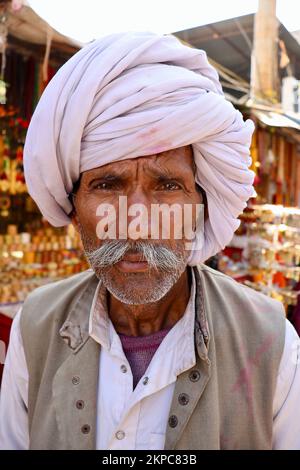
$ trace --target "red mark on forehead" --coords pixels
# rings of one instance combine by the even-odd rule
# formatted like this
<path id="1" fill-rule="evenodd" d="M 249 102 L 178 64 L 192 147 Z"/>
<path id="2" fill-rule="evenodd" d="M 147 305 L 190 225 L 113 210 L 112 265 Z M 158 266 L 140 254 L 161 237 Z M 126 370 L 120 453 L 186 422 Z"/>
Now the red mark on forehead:
<path id="1" fill-rule="evenodd" d="M 161 153 L 170 150 L 174 148 L 173 143 L 173 142 L 165 140 L 159 140 L 159 141 L 152 144 L 154 136 L 157 133 L 161 130 L 155 127 L 151 127 L 151 128 L 143 132 L 139 135 L 139 139 L 145 143 L 145 146 L 143 150 L 152 155 Z M 150 146 L 148 148 L 147 146 L 147 142 L 149 142 Z"/>

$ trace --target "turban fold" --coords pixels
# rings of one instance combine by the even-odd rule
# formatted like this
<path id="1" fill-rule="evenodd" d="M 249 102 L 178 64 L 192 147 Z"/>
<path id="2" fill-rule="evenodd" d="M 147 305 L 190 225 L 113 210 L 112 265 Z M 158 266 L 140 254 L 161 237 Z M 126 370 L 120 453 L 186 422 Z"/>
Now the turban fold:
<path id="1" fill-rule="evenodd" d="M 194 245 L 189 261 L 190 266 L 202 262 L 222 249 L 231 239 L 239 224 L 238 216 L 246 206 L 247 200 L 255 194 L 253 187 L 254 174 L 249 168 L 251 161 L 249 150 L 254 126 L 251 120 L 244 121 L 242 116 L 224 96 L 216 71 L 209 63 L 205 52 L 182 44 L 178 39 L 170 35 L 159 35 L 147 32 L 116 33 L 88 44 L 62 66 L 47 86 L 35 110 L 27 134 L 24 151 L 24 165 L 26 181 L 30 194 L 36 202 L 45 218 L 54 226 L 62 226 L 70 223 L 71 204 L 68 196 L 82 172 L 116 161 L 155 154 L 175 148 L 192 144 L 196 169 L 196 181 L 206 192 L 209 216 L 205 223 L 203 246 Z"/>

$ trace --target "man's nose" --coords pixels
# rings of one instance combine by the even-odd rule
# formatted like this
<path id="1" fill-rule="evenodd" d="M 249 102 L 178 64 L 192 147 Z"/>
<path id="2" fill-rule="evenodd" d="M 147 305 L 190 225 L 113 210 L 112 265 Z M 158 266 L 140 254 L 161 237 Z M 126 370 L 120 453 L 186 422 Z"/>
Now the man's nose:
<path id="1" fill-rule="evenodd" d="M 127 196 L 128 207 L 131 205 L 138 204 L 142 204 L 146 206 L 146 207 L 151 206 L 151 198 L 149 192 L 143 185 L 139 184 L 140 185 L 135 185 L 128 191 Z"/>
<path id="2" fill-rule="evenodd" d="M 127 227 L 128 239 L 136 240 L 139 239 L 146 239 L 151 238 L 151 201 L 150 194 L 141 186 L 136 186 L 128 193 L 127 198 L 128 214 L 127 223 Z"/>

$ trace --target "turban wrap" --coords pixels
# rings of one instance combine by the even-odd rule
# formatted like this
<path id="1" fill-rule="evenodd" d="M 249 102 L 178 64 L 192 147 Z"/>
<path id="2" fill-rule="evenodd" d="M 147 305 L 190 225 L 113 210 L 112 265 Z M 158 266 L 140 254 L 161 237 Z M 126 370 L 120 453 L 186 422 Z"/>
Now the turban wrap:
<path id="1" fill-rule="evenodd" d="M 194 243 L 189 260 L 190 266 L 202 262 L 222 249 L 231 239 L 239 224 L 238 216 L 246 206 L 247 200 L 255 194 L 253 187 L 254 173 L 248 168 L 251 164 L 249 148 L 254 127 L 251 120 L 244 121 L 242 116 L 224 96 L 216 71 L 209 63 L 205 52 L 182 44 L 178 39 L 170 35 L 159 35 L 147 32 L 129 32 L 110 35 L 95 41 L 84 47 L 62 66 L 47 86 L 35 110 L 27 134 L 24 151 L 24 169 L 29 192 L 48 221 L 55 226 L 62 226 L 70 223 L 71 203 L 68 196 L 82 172 L 116 161 L 150 155 L 187 145 L 192 144 L 196 169 L 196 181 L 206 192 L 209 218 L 205 222 L 202 247 Z"/>

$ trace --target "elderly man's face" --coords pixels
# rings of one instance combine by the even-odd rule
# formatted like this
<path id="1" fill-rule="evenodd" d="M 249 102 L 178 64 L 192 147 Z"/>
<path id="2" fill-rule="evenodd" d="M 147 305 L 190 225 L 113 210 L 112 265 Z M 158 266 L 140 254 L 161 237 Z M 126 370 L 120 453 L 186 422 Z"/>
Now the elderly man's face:
<path id="1" fill-rule="evenodd" d="M 188 256 L 186 232 L 184 208 L 189 207 L 194 229 L 196 221 L 196 204 L 202 204 L 202 196 L 195 182 L 195 168 L 191 146 L 187 146 L 150 156 L 130 159 L 113 163 L 82 173 L 79 187 L 74 198 L 75 212 L 73 220 L 80 231 L 85 252 L 92 268 L 112 295 L 124 303 L 131 304 L 143 304 L 158 301 L 169 291 L 186 269 Z M 182 219 L 176 217 L 174 211 L 166 212 L 164 216 L 156 209 L 162 205 L 182 210 Z M 116 220 L 108 219 L 105 209 L 114 208 Z"/>

